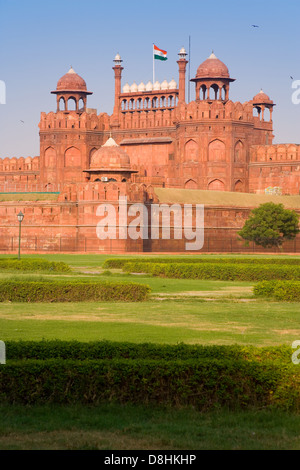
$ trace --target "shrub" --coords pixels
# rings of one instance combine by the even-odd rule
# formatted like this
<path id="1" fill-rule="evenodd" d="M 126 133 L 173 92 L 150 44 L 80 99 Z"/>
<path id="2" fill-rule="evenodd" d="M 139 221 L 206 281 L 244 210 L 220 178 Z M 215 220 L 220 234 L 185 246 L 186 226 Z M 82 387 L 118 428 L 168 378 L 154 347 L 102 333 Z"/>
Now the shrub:
<path id="1" fill-rule="evenodd" d="M 63 359 L 81 360 L 92 359 L 133 359 L 174 360 L 214 359 L 247 360 L 270 360 L 288 364 L 291 360 L 292 348 L 284 345 L 271 347 L 260 348 L 251 346 L 229 345 L 190 345 L 182 343 L 174 345 L 146 343 L 139 344 L 135 343 L 103 341 L 87 342 L 53 340 L 47 341 L 7 341 L 6 346 L 7 360 L 32 359 L 42 360 L 58 358 Z"/>
<path id="2" fill-rule="evenodd" d="M 5 259 L 0 259 L 0 271 L 11 271 L 34 272 L 39 271 L 56 272 L 54 273 L 61 272 L 70 272 L 71 268 L 66 264 L 62 262 L 51 262 L 46 260 L 40 259 L 22 259 L 20 260 L 12 258 L 7 258 Z"/>
<path id="3" fill-rule="evenodd" d="M 234 258 L 211 258 L 207 256 L 193 258 L 193 256 L 188 257 L 177 257 L 175 256 L 167 258 L 150 256 L 148 257 L 130 258 L 115 258 L 107 259 L 103 264 L 103 268 L 108 268 L 121 269 L 127 262 L 150 263 L 168 264 L 173 263 L 180 264 L 178 263 L 197 264 L 203 263 L 216 264 L 238 264 L 261 265 L 291 265 L 300 266 L 300 259 L 290 258 L 249 258 L 238 257 Z"/>
<path id="4" fill-rule="evenodd" d="M 6 281 L 0 281 L 0 301 L 31 302 L 68 302 L 91 301 L 141 301 L 146 300 L 150 291 L 150 287 L 146 285 L 122 282 L 111 282 L 103 281 L 99 282 L 81 281 L 67 281 L 63 280 L 37 281 L 8 280 Z"/>
<path id="5" fill-rule="evenodd" d="M 264 281 L 256 284 L 253 290 L 255 296 L 260 297 L 267 297 L 282 301 L 293 301 L 300 302 L 300 281 Z"/>
<path id="6" fill-rule="evenodd" d="M 142 404 L 159 404 L 175 406 L 192 406 L 199 410 L 206 410 L 217 407 L 224 407 L 234 409 L 278 407 L 296 411 L 300 408 L 299 380 L 300 374 L 296 373 L 294 365 L 283 365 L 279 363 L 224 359 L 180 360 L 144 360 L 124 359 L 75 361 L 71 360 L 52 359 L 43 361 L 32 360 L 20 361 L 10 361 L 0 369 L 0 399 L 2 403 L 40 404 L 47 403 L 76 404 L 74 403 L 95 404 L 107 402 Z"/>
<path id="7" fill-rule="evenodd" d="M 293 280 L 300 279 L 300 267 L 296 266 L 264 265 L 234 264 L 224 263 L 226 264 L 194 263 L 150 263 L 128 262 L 123 265 L 123 271 L 128 272 L 133 272 L 146 273 L 161 277 L 172 278 L 195 279 L 220 280 L 258 281 L 263 280 L 282 279 Z"/>

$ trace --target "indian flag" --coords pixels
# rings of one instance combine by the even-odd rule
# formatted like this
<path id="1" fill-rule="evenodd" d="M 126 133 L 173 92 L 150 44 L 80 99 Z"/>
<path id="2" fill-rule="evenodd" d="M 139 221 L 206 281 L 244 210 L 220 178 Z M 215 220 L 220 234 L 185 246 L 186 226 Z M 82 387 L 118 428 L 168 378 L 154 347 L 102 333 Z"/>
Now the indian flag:
<path id="1" fill-rule="evenodd" d="M 154 49 L 153 51 L 154 53 L 154 59 L 165 61 L 168 59 L 167 56 L 167 51 L 162 50 L 160 49 L 155 45 L 153 45 Z"/>

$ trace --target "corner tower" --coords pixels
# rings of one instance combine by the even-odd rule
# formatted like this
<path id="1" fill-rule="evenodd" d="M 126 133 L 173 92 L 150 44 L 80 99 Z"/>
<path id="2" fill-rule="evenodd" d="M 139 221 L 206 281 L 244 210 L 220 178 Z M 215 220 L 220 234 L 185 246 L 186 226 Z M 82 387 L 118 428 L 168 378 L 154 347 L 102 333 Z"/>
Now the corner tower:
<path id="1" fill-rule="evenodd" d="M 48 190 L 61 190 L 64 184 L 84 181 L 83 170 L 89 167 L 91 156 L 101 145 L 103 140 L 103 131 L 100 125 L 96 110 L 87 108 L 87 96 L 92 94 L 87 88 L 85 80 L 81 77 L 72 68 L 58 80 L 56 90 L 50 93 L 56 95 L 57 112 L 41 113 L 40 128 L 40 143 L 41 181 Z"/>

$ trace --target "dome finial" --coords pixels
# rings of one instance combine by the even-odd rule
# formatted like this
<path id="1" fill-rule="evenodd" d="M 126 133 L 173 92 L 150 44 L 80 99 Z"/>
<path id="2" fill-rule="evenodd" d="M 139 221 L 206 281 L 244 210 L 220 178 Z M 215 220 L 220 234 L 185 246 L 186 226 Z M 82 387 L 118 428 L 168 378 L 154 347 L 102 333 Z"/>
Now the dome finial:
<path id="1" fill-rule="evenodd" d="M 217 59 L 216 55 L 214 54 L 214 50 L 212 50 L 212 52 L 210 56 L 209 55 L 209 59 Z"/>

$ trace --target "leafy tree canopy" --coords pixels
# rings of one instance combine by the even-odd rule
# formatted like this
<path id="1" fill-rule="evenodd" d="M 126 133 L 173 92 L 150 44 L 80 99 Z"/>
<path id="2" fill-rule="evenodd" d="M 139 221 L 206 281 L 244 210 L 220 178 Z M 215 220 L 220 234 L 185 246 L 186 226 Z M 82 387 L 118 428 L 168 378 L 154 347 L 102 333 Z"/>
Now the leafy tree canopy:
<path id="1" fill-rule="evenodd" d="M 294 239 L 299 232 L 299 216 L 295 211 L 286 209 L 284 208 L 283 204 L 276 204 L 272 202 L 260 205 L 257 209 L 252 210 L 249 218 L 246 222 L 242 230 L 237 233 L 248 243 L 253 240 L 255 244 L 266 248 L 269 247 L 281 247 L 284 241 Z"/>

